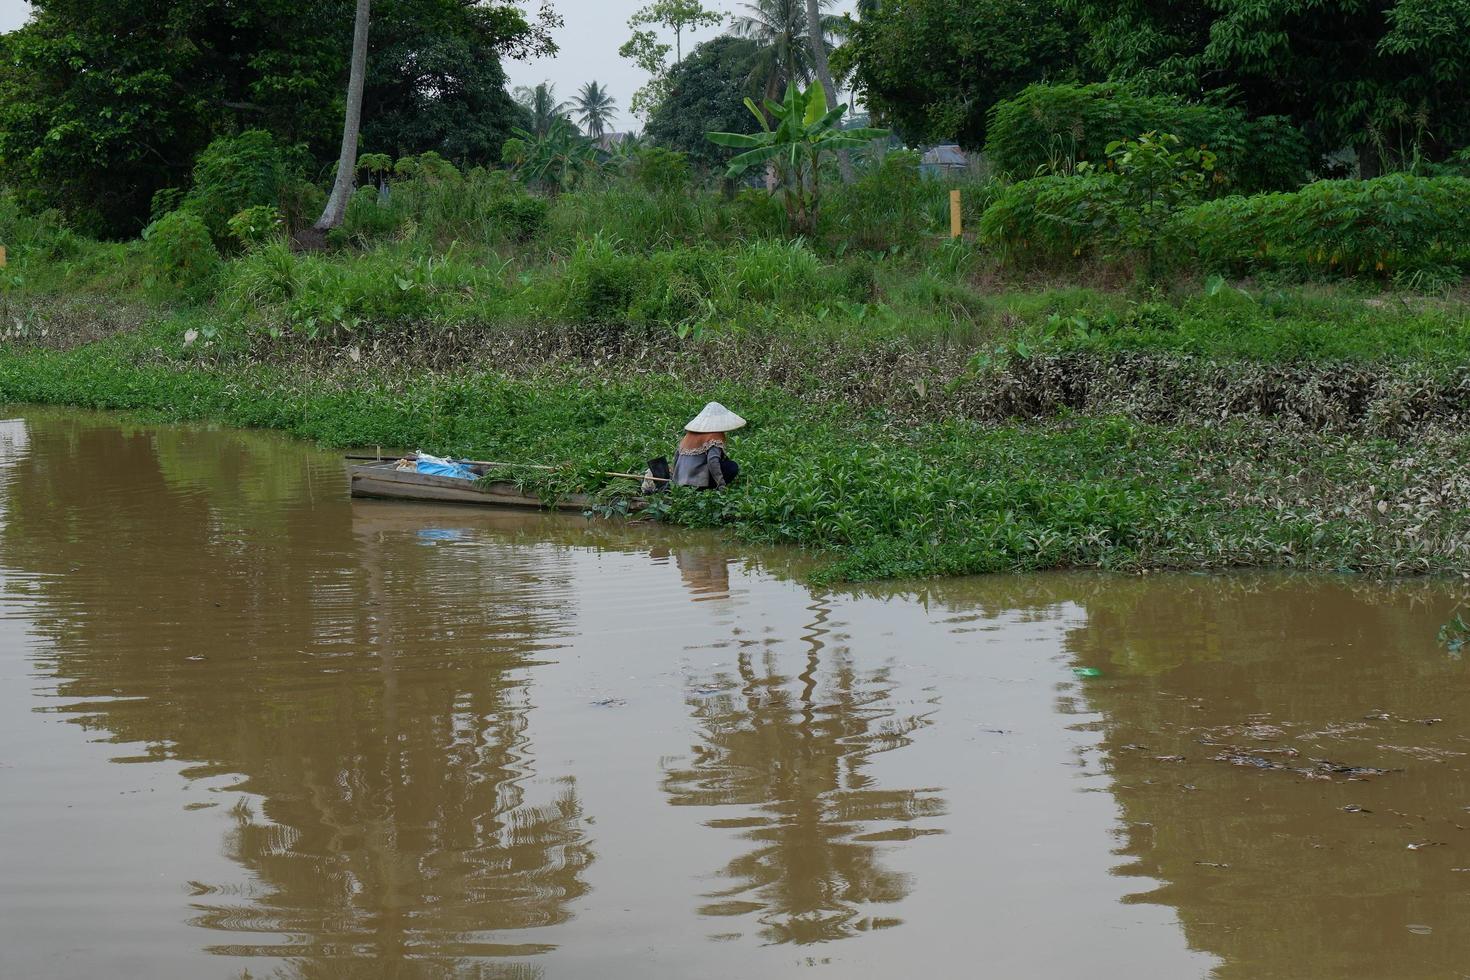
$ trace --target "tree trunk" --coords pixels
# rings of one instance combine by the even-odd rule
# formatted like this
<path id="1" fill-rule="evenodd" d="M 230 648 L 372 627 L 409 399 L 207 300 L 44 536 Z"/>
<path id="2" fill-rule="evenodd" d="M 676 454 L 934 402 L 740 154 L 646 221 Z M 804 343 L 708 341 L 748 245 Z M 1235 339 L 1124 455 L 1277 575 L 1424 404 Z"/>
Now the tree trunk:
<path id="1" fill-rule="evenodd" d="M 835 108 L 837 104 L 837 94 L 830 70 L 819 6 L 819 0 L 806 0 L 806 7 L 810 45 L 812 49 L 818 78 L 823 86 L 828 110 Z M 853 178 L 851 159 L 845 149 L 838 153 L 839 170 L 844 183 L 850 183 Z"/>
<path id="2" fill-rule="evenodd" d="M 333 188 L 323 212 L 315 226 L 318 231 L 326 231 L 341 225 L 348 201 L 355 187 L 355 175 L 367 55 L 369 17 L 371 0 L 357 0 L 349 82 L 343 133 L 338 166 Z"/>

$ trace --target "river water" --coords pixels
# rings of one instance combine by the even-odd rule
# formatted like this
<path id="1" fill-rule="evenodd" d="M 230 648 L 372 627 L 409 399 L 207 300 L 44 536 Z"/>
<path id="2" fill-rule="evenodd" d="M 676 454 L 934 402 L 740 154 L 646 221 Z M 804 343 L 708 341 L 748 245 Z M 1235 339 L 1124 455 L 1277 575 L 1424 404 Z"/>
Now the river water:
<path id="1" fill-rule="evenodd" d="M 1434 638 L 1458 599 L 1450 585 L 1267 577 L 1034 575 L 831 592 L 804 587 L 800 554 L 737 548 L 712 535 L 567 517 L 349 500 L 337 458 L 283 438 L 227 430 L 146 426 L 86 413 L 12 408 L 0 428 L 0 976 L 7 978 L 749 978 L 753 977 L 1448 978 L 1470 975 L 1470 714 L 1465 665 Z"/>

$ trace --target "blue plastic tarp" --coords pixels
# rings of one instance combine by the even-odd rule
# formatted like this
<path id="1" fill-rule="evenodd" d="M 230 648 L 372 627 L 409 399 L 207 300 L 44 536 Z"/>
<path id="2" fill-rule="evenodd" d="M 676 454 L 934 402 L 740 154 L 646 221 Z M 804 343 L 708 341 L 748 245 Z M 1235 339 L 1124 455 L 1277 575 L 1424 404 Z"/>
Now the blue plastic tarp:
<path id="1" fill-rule="evenodd" d="M 451 459 L 438 457 L 432 455 L 418 452 L 416 463 L 416 472 L 422 474 L 470 480 L 476 480 L 477 476 L 465 463 Z"/>

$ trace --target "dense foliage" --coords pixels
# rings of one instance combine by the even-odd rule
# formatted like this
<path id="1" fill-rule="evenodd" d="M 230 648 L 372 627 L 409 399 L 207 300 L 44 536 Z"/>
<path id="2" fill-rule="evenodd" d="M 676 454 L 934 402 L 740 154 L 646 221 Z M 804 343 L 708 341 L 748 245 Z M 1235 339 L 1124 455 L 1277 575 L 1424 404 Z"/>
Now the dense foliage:
<path id="1" fill-rule="evenodd" d="M 1398 174 L 1366 181 L 1318 181 L 1292 193 L 1223 198 L 1196 206 L 1180 215 L 1174 232 L 1209 267 L 1234 272 L 1281 266 L 1299 269 L 1373 275 L 1418 270 L 1470 269 L 1470 179 L 1459 177 L 1429 178 Z"/>
<path id="2" fill-rule="evenodd" d="M 1072 74 L 1075 34 L 1054 3 L 1029 0 L 890 0 L 879 5 L 854 25 L 850 42 L 837 55 L 838 66 L 852 66 L 854 87 L 860 91 L 874 118 L 890 126 L 910 143 L 954 141 L 972 150 L 985 146 L 988 112 L 995 101 L 1009 97 L 1030 83 Z"/>
<path id="3" fill-rule="evenodd" d="M 1207 148 L 1216 155 L 1221 182 L 1218 189 L 1245 192 L 1296 187 L 1312 171 L 1305 138 L 1279 116 L 1249 119 L 1238 109 L 1209 104 L 1192 103 L 1176 97 L 1143 95 L 1122 84 L 1098 83 L 1083 86 L 1041 84 L 1029 86 L 1015 97 L 995 104 L 985 148 L 994 167 L 1023 179 L 1041 172 L 1069 173 L 1079 161 L 1102 161 L 1109 142 L 1133 138 L 1147 131 L 1166 132 L 1180 137 L 1185 143 Z"/>
<path id="4" fill-rule="evenodd" d="M 1470 4 L 1462 0 L 1313 0 L 1187 0 L 1162 4 L 1142 0 L 1060 0 L 1080 20 L 1089 68 L 1113 78 L 1134 79 L 1151 89 L 1195 96 L 1224 86 L 1239 94 L 1251 115 L 1286 115 L 1309 133 L 1318 152 L 1330 152 L 1346 146 L 1358 147 L 1372 177 L 1380 165 L 1403 165 L 1419 152 L 1436 159 L 1470 141 L 1470 102 L 1463 95 L 1470 78 Z"/>
<path id="5" fill-rule="evenodd" d="M 644 134 L 660 145 L 685 153 L 690 161 L 707 170 L 723 169 L 734 153 L 712 143 L 704 136 L 709 130 L 750 134 L 761 127 L 743 106 L 743 99 L 758 93 L 752 82 L 752 64 L 757 48 L 751 40 L 721 36 L 701 44 L 668 73 L 666 91 L 647 121 Z"/>
<path id="6" fill-rule="evenodd" d="M 148 220 L 155 191 L 183 185 L 197 154 L 216 137 L 251 128 L 267 130 L 286 144 L 304 143 L 319 161 L 335 159 L 353 14 L 349 0 L 305 4 L 266 0 L 239 4 L 210 0 L 187 0 L 161 8 L 143 0 L 40 0 L 26 26 L 0 37 L 0 172 L 35 206 L 60 208 L 84 231 L 116 236 L 136 233 Z M 434 148 L 486 160 L 517 117 L 504 94 L 498 59 L 502 52 L 545 48 L 545 33 L 506 0 L 477 5 L 451 0 L 378 0 L 374 8 L 365 140 L 400 153 Z"/>

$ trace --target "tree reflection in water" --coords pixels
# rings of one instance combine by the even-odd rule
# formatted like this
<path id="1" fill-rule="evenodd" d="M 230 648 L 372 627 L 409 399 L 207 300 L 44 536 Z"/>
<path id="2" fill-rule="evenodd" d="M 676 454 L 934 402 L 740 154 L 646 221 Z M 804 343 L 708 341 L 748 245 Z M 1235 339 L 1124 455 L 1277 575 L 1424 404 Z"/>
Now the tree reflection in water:
<path id="1" fill-rule="evenodd" d="M 802 640 L 807 650 L 799 672 L 787 673 L 779 651 L 753 642 L 740 645 L 734 668 L 691 683 L 687 700 L 701 736 L 685 765 L 666 768 L 663 787 L 673 805 L 744 808 L 746 815 L 708 820 L 706 827 L 735 830 L 754 846 L 719 872 L 732 884 L 711 893 L 700 912 L 713 917 L 755 916 L 766 942 L 814 943 L 900 923 L 873 907 L 902 900 L 911 888 L 908 876 L 882 866 L 883 844 L 942 831 L 916 822 L 944 815 L 947 806 L 936 788 L 884 789 L 868 771 L 874 756 L 906 746 L 929 721 L 934 702 L 899 707 L 889 699 L 897 686 L 888 667 L 860 671 L 846 646 L 825 644 L 830 606 L 819 598 L 810 608 L 815 616 Z M 695 600 L 705 598 L 708 590 L 692 590 Z M 685 559 L 681 568 L 699 564 Z"/>
<path id="2" fill-rule="evenodd" d="M 78 723 L 143 751 L 118 761 L 179 760 L 204 809 L 214 788 L 230 811 L 223 850 L 249 872 L 242 881 L 190 882 L 194 924 L 216 932 L 215 953 L 288 959 L 282 973 L 303 977 L 529 976 L 527 968 L 468 958 L 522 956 L 547 948 L 534 929 L 567 919 L 569 902 L 587 890 L 581 873 L 592 857 L 573 780 L 538 778 L 526 730 L 530 666 L 541 648 L 554 644 L 570 572 L 542 549 L 466 547 L 418 535 L 423 517 L 394 524 L 395 510 L 342 507 L 339 471 L 307 448 L 245 434 L 120 428 L 110 420 L 41 416 L 31 428 L 32 452 L 14 461 L 3 540 L 10 566 L 27 571 L 36 628 L 51 648 L 36 666 L 58 677 L 58 693 Z"/>

